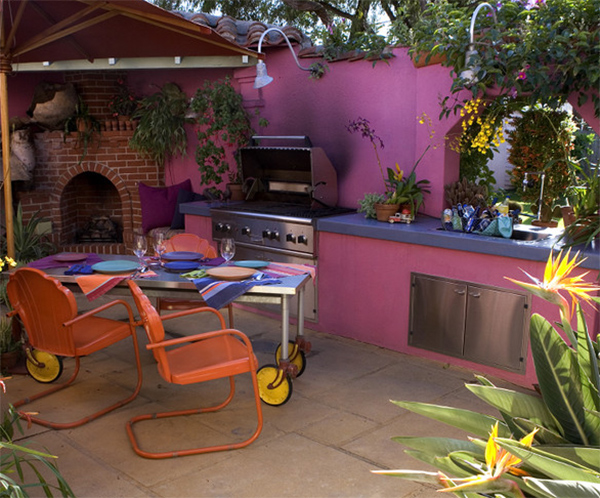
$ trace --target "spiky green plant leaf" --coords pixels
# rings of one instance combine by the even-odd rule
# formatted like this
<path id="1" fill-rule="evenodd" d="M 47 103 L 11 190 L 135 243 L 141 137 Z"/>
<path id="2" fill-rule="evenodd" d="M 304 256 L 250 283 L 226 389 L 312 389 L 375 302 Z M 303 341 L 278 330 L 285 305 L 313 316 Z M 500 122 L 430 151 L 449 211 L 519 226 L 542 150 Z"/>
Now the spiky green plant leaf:
<path id="1" fill-rule="evenodd" d="M 487 438 L 491 427 L 499 420 L 490 416 L 467 410 L 426 403 L 405 401 L 393 401 L 391 402 L 402 408 L 466 431 L 482 438 Z M 499 435 L 509 437 L 511 432 L 504 422 L 499 421 Z"/>
<path id="2" fill-rule="evenodd" d="M 538 381 L 545 404 L 552 413 L 562 429 L 561 433 L 572 443 L 589 445 L 594 439 L 598 440 L 598 433 L 594 436 L 586 426 L 586 418 L 580 373 L 575 352 L 571 349 L 547 320 L 539 315 L 535 314 L 531 317 L 530 339 Z"/>
<path id="3" fill-rule="evenodd" d="M 469 441 L 440 437 L 428 437 L 400 436 L 398 437 L 393 437 L 392 440 L 416 450 L 436 455 L 446 455 L 452 452 L 457 451 L 479 452 L 478 446 Z M 482 456 L 484 452 L 480 452 Z"/>
<path id="4" fill-rule="evenodd" d="M 597 472 L 600 472 L 600 448 L 596 447 L 572 446 L 548 446 L 544 445 L 541 449 L 550 454 L 555 456 L 589 468 Z"/>
<path id="5" fill-rule="evenodd" d="M 515 440 L 502 438 L 498 438 L 495 440 L 498 445 L 524 461 L 528 467 L 534 468 L 543 476 L 554 479 L 567 480 L 575 480 L 587 482 L 600 483 L 600 474 L 592 468 L 587 468 L 559 456 L 544 451 L 538 448 L 533 447 L 529 448 Z"/>
<path id="6" fill-rule="evenodd" d="M 559 434 L 531 421 L 532 420 L 516 417 L 512 419 L 513 424 L 519 428 L 519 432 L 523 434 L 527 434 L 531 432 L 535 429 L 538 429 L 535 438 L 537 444 L 545 444 L 543 445 L 551 444 L 556 445 L 565 444 L 565 445 L 570 443 Z M 523 437 L 521 436 L 516 436 L 517 432 L 514 437 Z"/>
<path id="7" fill-rule="evenodd" d="M 600 484 L 589 483 L 570 480 L 559 480 L 561 481 L 531 478 L 523 478 L 528 487 L 542 494 L 546 497 L 553 498 L 559 497 L 580 498 L 600 498 Z"/>
<path id="8" fill-rule="evenodd" d="M 558 431 L 559 427 L 542 399 L 535 395 L 523 393 L 499 387 L 494 387 L 474 385 L 467 385 L 467 389 L 492 406 L 514 418 L 518 417 L 530 420 L 535 423 L 548 428 L 554 431 Z"/>

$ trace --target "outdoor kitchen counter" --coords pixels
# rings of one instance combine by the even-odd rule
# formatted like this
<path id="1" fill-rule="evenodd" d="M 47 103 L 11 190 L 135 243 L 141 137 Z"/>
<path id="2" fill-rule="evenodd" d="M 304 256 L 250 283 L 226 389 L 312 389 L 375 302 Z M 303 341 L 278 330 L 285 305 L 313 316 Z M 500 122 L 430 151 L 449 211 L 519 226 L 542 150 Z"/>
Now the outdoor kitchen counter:
<path id="1" fill-rule="evenodd" d="M 399 223 L 385 223 L 370 219 L 365 219 L 364 214 L 357 213 L 317 219 L 317 230 L 321 233 L 325 232 L 434 247 L 448 249 L 534 261 L 546 261 L 552 247 L 556 251 L 563 247 L 563 242 L 558 242 L 559 234 L 551 236 L 546 239 L 535 241 L 524 241 L 441 230 L 441 224 L 440 219 L 419 215 L 415 222 L 409 224 Z M 600 270 L 600 255 L 597 250 L 579 248 L 583 257 L 587 258 L 581 266 L 586 268 Z"/>
<path id="2" fill-rule="evenodd" d="M 418 214 L 416 221 L 410 224 L 398 223 L 391 224 L 365 218 L 362 212 L 316 219 L 317 231 L 420 245 L 491 255 L 508 257 L 516 259 L 545 262 L 552 248 L 556 251 L 562 247 L 563 242 L 558 242 L 558 236 L 552 236 L 544 240 L 532 241 L 524 241 L 441 230 L 441 223 L 439 219 Z M 185 214 L 210 218 L 210 209 L 228 204 L 220 201 L 201 201 L 180 205 L 180 211 Z M 589 269 L 600 270 L 600 255 L 597 249 L 589 249 L 578 248 L 586 259 L 581 266 Z"/>

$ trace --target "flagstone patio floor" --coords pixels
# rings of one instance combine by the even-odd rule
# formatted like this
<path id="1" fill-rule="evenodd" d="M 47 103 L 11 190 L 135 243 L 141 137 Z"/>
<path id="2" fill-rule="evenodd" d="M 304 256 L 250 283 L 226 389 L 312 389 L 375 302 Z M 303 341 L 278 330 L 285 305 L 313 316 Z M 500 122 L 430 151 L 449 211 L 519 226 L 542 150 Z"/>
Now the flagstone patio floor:
<path id="1" fill-rule="evenodd" d="M 405 448 L 390 439 L 398 435 L 467 437 L 464 432 L 416 415 L 392 404 L 389 400 L 413 400 L 466 408 L 495 415 L 494 410 L 470 393 L 463 385 L 474 380 L 473 372 L 307 329 L 306 337 L 313 343 L 304 374 L 293 381 L 293 394 L 289 402 L 276 408 L 263 404 L 264 428 L 258 439 L 248 447 L 238 450 L 154 461 L 137 456 L 131 448 L 125 429 L 126 422 L 136 414 L 206 405 L 227 395 L 227 380 L 191 386 L 177 386 L 165 383 L 158 373 L 142 329 L 138 327 L 144 375 L 142 391 L 133 402 L 79 428 L 57 431 L 33 425 L 21 441 L 58 455 L 58 467 L 78 498 L 107 497 L 364 497 L 425 498 L 440 496 L 433 487 L 369 472 L 374 469 L 427 469 L 423 464 L 404 453 Z M 132 390 L 136 379 L 131 341 L 122 342 L 82 360 L 82 370 L 74 386 L 24 407 L 52 420 L 74 420 L 77 415 L 91 413 L 94 406 Z M 143 447 L 175 449 L 198 441 L 198 446 L 216 437 L 236 438 L 255 429 L 250 380 L 238 377 L 236 397 L 230 406 L 220 412 L 183 418 L 155 420 L 139 425 Z M 236 326 L 250 337 L 261 365 L 273 363 L 273 353 L 280 340 L 280 321 L 236 308 Z M 44 388 L 26 375 L 15 375 L 7 384 L 5 400 L 14 401 Z M 196 318 L 165 322 L 168 333 L 192 334 L 202 326 Z M 66 380 L 74 360 L 66 360 L 62 380 Z M 92 307 L 79 299 L 80 309 Z M 107 300 L 101 297 L 95 306 Z"/>

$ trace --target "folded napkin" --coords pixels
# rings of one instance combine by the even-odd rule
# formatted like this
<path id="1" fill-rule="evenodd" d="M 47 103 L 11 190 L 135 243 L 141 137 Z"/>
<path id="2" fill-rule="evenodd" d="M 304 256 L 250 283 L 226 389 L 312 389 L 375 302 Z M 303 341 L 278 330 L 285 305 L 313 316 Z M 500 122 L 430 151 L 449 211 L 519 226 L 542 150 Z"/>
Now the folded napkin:
<path id="1" fill-rule="evenodd" d="M 28 263 L 28 267 L 34 268 L 42 270 L 46 269 L 64 267 L 70 267 L 73 262 L 63 261 L 58 261 L 51 255 L 32 262 Z M 96 254 L 88 254 L 85 261 L 82 260 L 79 264 L 92 265 L 99 262 L 104 261 L 101 257 Z"/>
<path id="2" fill-rule="evenodd" d="M 310 274 L 314 284 L 316 281 L 316 268 L 314 265 L 285 263 L 271 263 L 261 271 L 271 277 L 276 277 L 295 276 L 308 273 Z"/>
<path id="3" fill-rule="evenodd" d="M 279 279 L 263 279 L 259 281 L 253 279 L 241 281 L 216 281 L 209 277 L 192 280 L 194 284 L 199 291 L 207 305 L 215 309 L 219 309 L 227 305 L 256 285 L 266 285 L 280 283 Z"/>
<path id="4" fill-rule="evenodd" d="M 88 274 L 88 275 L 93 273 L 92 265 L 87 265 L 77 264 L 72 266 L 67 270 L 65 270 L 64 274 L 66 275 L 83 274 Z"/>
<path id="5" fill-rule="evenodd" d="M 105 294 L 125 279 L 132 277 L 133 273 L 126 273 L 128 274 L 108 275 L 99 274 L 85 275 L 81 276 L 76 279 L 76 283 L 77 283 L 88 300 L 91 301 Z M 136 278 L 144 278 L 153 277 L 157 275 L 154 271 L 148 271 L 144 273 L 136 275 Z"/>

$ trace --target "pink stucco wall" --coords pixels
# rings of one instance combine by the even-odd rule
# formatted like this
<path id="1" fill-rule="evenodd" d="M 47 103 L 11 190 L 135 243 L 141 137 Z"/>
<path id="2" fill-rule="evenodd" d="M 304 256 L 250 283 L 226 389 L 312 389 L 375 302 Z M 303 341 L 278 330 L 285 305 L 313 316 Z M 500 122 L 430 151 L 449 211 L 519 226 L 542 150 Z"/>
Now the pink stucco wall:
<path id="1" fill-rule="evenodd" d="M 541 278 L 544 272 L 545 263 L 445 249 L 328 233 L 321 233 L 319 244 L 319 322 L 315 327 L 320 331 L 350 338 L 413 355 L 420 356 L 465 367 L 477 372 L 499 377 L 519 385 L 530 387 L 537 380 L 530 350 L 528 355 L 525 375 L 518 374 L 409 346 L 408 342 L 410 307 L 410 274 L 415 272 L 508 289 L 521 290 L 518 286 L 504 278 L 508 276 L 517 280 L 528 281 L 522 270 Z M 531 312 L 540 314 L 552 323 L 560 319 L 557 307 L 533 296 Z M 591 331 L 599 329 L 598 313 L 590 313 L 593 317 L 588 324 Z M 590 281 L 598 277 L 597 272 L 591 272 Z M 490 351 L 493 355 L 494 344 L 490 344 Z"/>
<path id="2" fill-rule="evenodd" d="M 338 173 L 340 205 L 354 208 L 366 192 L 382 192 L 384 188 L 376 158 L 370 142 L 356 133 L 350 134 L 345 127 L 350 121 L 360 117 L 368 119 L 376 133 L 382 138 L 385 148 L 379 152 L 384 170 L 397 162 L 407 173 L 429 144 L 433 147 L 427 152 L 417 170 L 418 178 L 428 178 L 432 183 L 432 191 L 426 202 L 424 212 L 437 216 L 443 206 L 443 184 L 458 178 L 458 156 L 445 147 L 443 137 L 456 122 L 457 118 L 439 120 L 439 96 L 447 94 L 451 84 L 449 69 L 438 65 L 416 69 L 405 49 L 396 49 L 394 58 L 387 63 L 379 61 L 374 67 L 372 61 L 343 61 L 330 64 L 325 76 L 319 80 L 309 79 L 308 73 L 297 69 L 289 50 L 269 50 L 266 59 L 269 74 L 274 77 L 274 82 L 260 90 L 251 89 L 255 72 L 251 68 L 236 71 L 236 77 L 247 76 L 240 87 L 247 102 L 258 99 L 264 103 L 260 113 L 271 122 L 263 132 L 272 135 L 308 135 L 316 146 L 322 147 L 327 153 Z M 428 126 L 419 124 L 417 119 L 424 111 L 431 119 L 436 133 L 434 140 L 430 140 Z M 313 60 L 306 59 L 300 62 L 307 67 Z"/>

